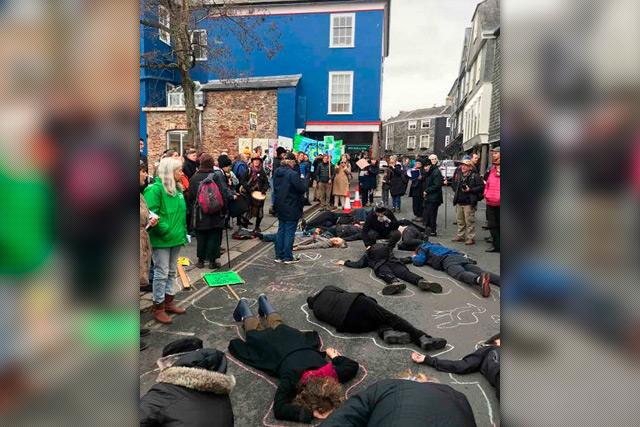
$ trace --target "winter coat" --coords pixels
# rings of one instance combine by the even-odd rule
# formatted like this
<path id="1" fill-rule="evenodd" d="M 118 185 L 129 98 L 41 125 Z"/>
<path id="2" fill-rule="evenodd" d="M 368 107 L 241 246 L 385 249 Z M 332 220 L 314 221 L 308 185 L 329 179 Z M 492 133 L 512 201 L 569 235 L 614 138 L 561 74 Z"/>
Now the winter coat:
<path id="1" fill-rule="evenodd" d="M 317 295 L 307 298 L 308 307 L 313 311 L 316 318 L 335 327 L 338 332 L 343 332 L 342 326 L 351 306 L 358 296 L 365 294 L 362 293 L 348 292 L 333 285 L 325 286 Z"/>
<path id="2" fill-rule="evenodd" d="M 447 385 L 427 382 L 423 383 L 402 379 L 385 379 L 375 383 L 363 391 L 348 399 L 343 406 L 334 411 L 321 425 L 321 427 L 416 427 L 435 426 L 476 427 L 473 411 L 465 395 Z"/>
<path id="3" fill-rule="evenodd" d="M 154 385 L 140 400 L 140 427 L 202 427 L 214 425 L 220 427 L 233 427 L 234 423 L 233 411 L 229 395 L 235 386 L 236 382 L 234 376 L 203 367 L 199 364 L 187 366 L 181 365 L 180 358 L 174 366 L 164 369 L 158 377 L 158 384 Z M 212 349 L 205 349 L 197 352 L 205 357 L 213 352 L 222 353 Z"/>
<path id="4" fill-rule="evenodd" d="M 409 225 L 403 230 L 402 235 L 402 242 L 406 242 L 417 239 L 420 240 L 424 240 L 425 236 L 423 232 L 415 226 L 413 225 Z"/>
<path id="5" fill-rule="evenodd" d="M 398 264 L 406 264 L 411 263 L 411 258 L 409 257 L 399 259 L 394 257 L 393 255 L 389 253 L 389 249 L 386 245 L 379 243 L 372 245 L 370 249 L 366 250 L 362 257 L 357 261 L 345 261 L 344 266 L 351 268 L 363 268 L 367 267 L 371 268 L 378 277 L 383 277 L 379 275 L 379 270 L 385 263 Z"/>
<path id="6" fill-rule="evenodd" d="M 500 177 L 497 173 L 495 166 L 489 173 L 485 187 L 484 194 L 486 201 L 487 206 L 500 206 Z"/>
<path id="7" fill-rule="evenodd" d="M 319 235 L 314 238 L 313 237 L 305 239 L 295 246 L 300 250 L 321 249 L 326 249 L 334 247 L 333 243 L 331 242 L 329 238 Z"/>
<path id="8" fill-rule="evenodd" d="M 239 161 L 235 161 L 232 167 L 233 172 L 238 178 L 239 179 L 244 176 L 248 168 L 247 163 L 241 160 L 237 160 Z"/>
<path id="9" fill-rule="evenodd" d="M 364 190 L 374 190 L 377 186 L 377 177 L 379 173 L 379 167 L 376 163 L 376 165 L 369 165 L 362 170 L 368 174 L 360 176 L 361 185 Z"/>
<path id="10" fill-rule="evenodd" d="M 258 191 L 264 194 L 269 190 L 269 180 L 266 173 L 262 167 L 252 182 L 251 177 L 252 179 L 251 165 L 246 171 L 244 175 L 240 178 L 240 182 L 246 193 L 250 196 L 253 191 Z M 264 206 L 264 201 L 262 201 L 261 206 Z M 251 199 L 250 204 L 254 201 Z"/>
<path id="11" fill-rule="evenodd" d="M 424 180 L 423 189 L 427 194 L 424 199 L 425 203 L 435 204 L 439 206 L 443 203 L 443 194 L 442 189 L 443 183 L 443 179 L 441 171 L 435 166 L 431 166 L 427 172 Z"/>
<path id="12" fill-rule="evenodd" d="M 310 411 L 291 404 L 296 395 L 298 384 L 304 372 L 318 369 L 327 364 L 325 357 L 326 353 L 319 350 L 321 346 L 320 338 L 317 331 L 302 332 L 287 325 L 281 325 L 274 329 L 253 330 L 246 333 L 246 341 L 239 339 L 233 339 L 229 344 L 229 352 L 242 362 L 271 375 L 279 377 L 279 384 L 275 394 L 273 410 L 276 419 L 307 423 L 312 421 L 314 414 Z M 343 356 L 339 356 L 330 360 L 338 377 L 339 382 L 344 383 L 356 376 L 358 369 L 358 363 Z"/>
<path id="13" fill-rule="evenodd" d="M 384 174 L 382 181 L 382 189 L 385 190 L 389 190 L 390 188 L 390 174 L 386 173 L 388 174 Z"/>
<path id="14" fill-rule="evenodd" d="M 400 196 L 405 194 L 406 190 L 408 176 L 407 178 L 405 174 L 401 165 L 397 164 L 390 170 L 390 180 L 389 178 L 390 186 L 390 192 L 391 196 Z"/>
<path id="15" fill-rule="evenodd" d="M 183 171 L 186 177 L 190 180 L 191 178 L 195 173 L 197 169 L 197 166 L 195 161 L 191 161 L 190 159 L 186 158 L 184 160 L 183 167 Z"/>
<path id="16" fill-rule="evenodd" d="M 397 230 L 399 226 L 398 222 L 396 218 L 390 209 L 385 209 L 384 215 L 392 221 L 389 223 L 385 223 L 378 220 L 378 216 L 376 214 L 373 210 L 369 213 L 363 225 L 362 230 L 362 235 L 366 236 L 369 230 L 374 230 L 380 232 L 384 232 L 392 230 Z"/>
<path id="17" fill-rule="evenodd" d="M 349 188 L 349 184 L 352 177 L 350 165 L 344 165 L 346 166 L 340 165 L 336 168 L 336 173 L 334 178 L 332 194 L 340 196 L 345 196 Z"/>
<path id="18" fill-rule="evenodd" d="M 423 186 L 425 181 L 425 173 L 422 169 L 418 169 L 418 176 L 416 179 L 410 178 L 409 197 L 413 197 L 418 196 L 422 197 L 423 190 Z"/>
<path id="19" fill-rule="evenodd" d="M 222 211 L 216 214 L 210 214 L 212 215 L 205 214 L 200 210 L 199 212 L 195 212 L 195 230 L 202 231 L 216 229 L 224 229 L 225 218 L 224 209 Z M 192 207 L 198 198 L 198 190 L 201 182 L 209 176 L 209 175 L 214 173 L 214 169 L 208 169 L 204 170 L 200 169 L 191 177 L 187 201 Z M 220 191 L 223 196 L 224 194 L 221 189 Z M 219 187 L 221 185 L 216 182 Z"/>
<path id="20" fill-rule="evenodd" d="M 420 266 L 428 265 L 433 268 L 441 271 L 445 270 L 444 263 L 445 259 L 450 256 L 464 256 L 459 252 L 441 245 L 427 242 L 420 245 L 412 259 L 413 265 Z"/>
<path id="21" fill-rule="evenodd" d="M 335 174 L 335 167 L 328 162 L 326 163 L 322 162 L 317 166 L 316 171 L 316 175 L 318 182 L 323 183 L 328 183 L 328 181 L 332 179 L 332 175 Z"/>
<path id="22" fill-rule="evenodd" d="M 453 204 L 456 205 L 466 206 L 467 205 L 476 206 L 479 200 L 479 196 L 483 194 L 484 190 L 484 184 L 478 174 L 472 171 L 467 175 L 460 173 L 456 176 L 455 174 L 453 186 L 454 190 L 454 195 Z M 463 189 L 465 184 L 469 186 L 469 191 L 464 193 Z"/>
<path id="23" fill-rule="evenodd" d="M 318 181 L 318 177 L 317 174 L 318 170 L 318 166 L 322 163 L 322 156 L 319 156 L 315 158 L 312 164 L 313 168 L 313 174 L 312 176 L 313 180 Z"/>
<path id="24" fill-rule="evenodd" d="M 274 178 L 274 189 L 276 190 L 275 203 L 275 208 L 279 220 L 284 221 L 296 221 L 302 217 L 303 211 L 303 196 L 306 192 L 308 188 L 305 181 L 289 166 L 282 166 L 276 170 Z"/>
<path id="25" fill-rule="evenodd" d="M 304 180 L 308 182 L 310 182 L 309 181 L 311 177 L 311 162 L 307 161 L 303 161 L 299 163 L 299 168 L 301 176 L 302 175 L 304 175 Z"/>
<path id="26" fill-rule="evenodd" d="M 149 210 L 145 200 L 141 193 L 140 198 L 140 286 L 149 285 L 149 275 L 151 259 L 151 254 L 152 248 L 150 242 L 149 235 L 146 228 L 149 223 Z"/>
<path id="27" fill-rule="evenodd" d="M 187 232 L 186 223 L 186 205 L 183 193 L 177 188 L 175 196 L 171 196 L 166 193 L 160 178 L 156 178 L 153 185 L 146 188 L 144 192 L 144 197 L 150 211 L 154 212 L 159 218 L 158 224 L 150 230 L 149 234 L 150 242 L 153 248 L 165 248 L 174 247 L 186 244 L 186 236 Z"/>

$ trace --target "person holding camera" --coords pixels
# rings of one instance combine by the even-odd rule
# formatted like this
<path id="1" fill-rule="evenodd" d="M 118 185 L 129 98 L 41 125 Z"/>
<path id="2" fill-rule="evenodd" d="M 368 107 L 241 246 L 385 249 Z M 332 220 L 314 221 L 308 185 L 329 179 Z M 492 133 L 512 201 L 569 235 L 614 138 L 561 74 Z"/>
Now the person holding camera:
<path id="1" fill-rule="evenodd" d="M 460 172 L 454 176 L 453 188 L 455 190 L 453 203 L 456 208 L 457 236 L 452 240 L 455 242 L 460 242 L 464 241 L 466 245 L 473 245 L 476 232 L 476 220 L 475 215 L 478 201 L 482 199 L 484 190 L 484 183 L 478 174 L 473 171 L 473 162 L 469 159 L 464 159 L 460 167 Z"/>

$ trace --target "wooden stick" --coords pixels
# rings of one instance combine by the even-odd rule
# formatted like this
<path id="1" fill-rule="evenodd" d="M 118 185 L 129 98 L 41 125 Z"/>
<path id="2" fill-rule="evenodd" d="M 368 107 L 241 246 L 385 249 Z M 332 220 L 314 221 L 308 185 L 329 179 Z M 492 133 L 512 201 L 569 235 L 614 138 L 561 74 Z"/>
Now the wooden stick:
<path id="1" fill-rule="evenodd" d="M 182 265 L 178 263 L 177 269 L 183 285 L 183 289 L 187 289 L 191 288 L 191 284 L 188 278 Z"/>
<path id="2" fill-rule="evenodd" d="M 225 285 L 231 293 L 236 299 L 237 300 L 239 301 L 240 299 L 233 289 L 227 284 L 228 285 Z"/>

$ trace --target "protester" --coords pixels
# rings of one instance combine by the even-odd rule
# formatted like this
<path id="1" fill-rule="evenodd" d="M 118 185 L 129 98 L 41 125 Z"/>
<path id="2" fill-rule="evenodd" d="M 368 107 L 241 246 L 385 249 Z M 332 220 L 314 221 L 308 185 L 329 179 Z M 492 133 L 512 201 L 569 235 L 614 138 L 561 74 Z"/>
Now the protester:
<path id="1" fill-rule="evenodd" d="M 407 177 L 401 165 L 397 163 L 397 159 L 396 156 L 390 156 L 390 176 L 389 180 L 390 186 L 390 192 L 392 199 L 393 212 L 401 212 L 401 197 L 405 194 L 407 182 Z"/>
<path id="2" fill-rule="evenodd" d="M 332 236 L 343 238 L 342 239 L 347 242 L 351 241 L 362 240 L 362 227 L 357 224 L 352 225 L 350 224 L 339 224 L 332 227 L 318 227 L 315 229 L 315 233 L 320 234 L 329 234 Z"/>
<path id="3" fill-rule="evenodd" d="M 437 270 L 445 271 L 448 275 L 473 287 L 476 287 L 482 296 L 486 298 L 490 295 L 490 282 L 500 287 L 500 276 L 496 274 L 487 272 L 476 265 L 476 261 L 470 259 L 459 252 L 438 244 L 427 243 L 423 243 L 417 250 L 412 259 L 414 265 L 418 266 L 427 265 Z"/>
<path id="4" fill-rule="evenodd" d="M 315 249 L 342 248 L 347 248 L 347 244 L 343 238 L 336 237 L 314 233 L 314 235 L 310 238 L 308 238 L 293 247 L 293 251 L 297 251 Z"/>
<path id="5" fill-rule="evenodd" d="M 362 192 L 362 198 L 363 206 L 373 206 L 374 200 L 374 196 L 375 190 L 377 186 L 377 179 L 379 172 L 379 167 L 377 159 L 372 158 L 369 165 L 364 168 L 360 173 L 360 189 Z"/>
<path id="6" fill-rule="evenodd" d="M 235 160 L 232 165 L 232 170 L 236 177 L 240 180 L 245 175 L 248 168 L 247 164 L 249 160 L 250 154 L 250 150 L 246 149 L 241 153 L 236 156 Z"/>
<path id="7" fill-rule="evenodd" d="M 328 364 L 322 351 L 320 337 L 316 331 L 302 332 L 285 324 L 281 316 L 273 308 L 265 295 L 261 294 L 258 299 L 258 314 L 266 319 L 266 329 L 251 311 L 246 299 L 242 297 L 232 315 L 237 322 L 242 322 L 246 335 L 246 341 L 234 338 L 229 344 L 229 352 L 240 361 L 264 372 L 279 378 L 279 384 L 274 398 L 273 411 L 276 419 L 296 422 L 309 423 L 315 418 L 324 419 L 343 402 L 341 383 L 348 381 L 356 376 L 359 367 L 357 362 L 343 356 L 331 347 L 325 351 L 330 360 Z"/>
<path id="8" fill-rule="evenodd" d="M 473 165 L 473 171 L 477 174 L 479 174 L 480 167 L 479 160 L 480 162 L 480 157 L 477 153 L 473 153 L 471 157 L 472 167 Z"/>
<path id="9" fill-rule="evenodd" d="M 306 189 L 304 196 L 303 205 L 307 206 L 311 204 L 309 200 L 309 189 L 311 174 L 311 163 L 309 162 L 309 158 L 307 154 L 300 152 L 298 156 L 298 163 L 300 171 L 300 177 L 305 181 Z"/>
<path id="10" fill-rule="evenodd" d="M 445 347 L 447 341 L 442 338 L 435 338 L 418 329 L 402 318 L 380 306 L 375 299 L 362 293 L 348 292 L 338 287 L 330 285 L 325 287 L 317 294 L 307 299 L 308 306 L 313 311 L 316 318 L 335 327 L 337 332 L 354 333 L 358 334 L 376 331 L 381 339 L 388 344 L 408 344 L 412 342 L 425 351 L 437 350 Z"/>
<path id="11" fill-rule="evenodd" d="M 373 384 L 363 391 L 348 399 L 343 406 L 335 411 L 321 426 L 326 427 L 415 427 L 436 426 L 477 427 L 471 406 L 466 396 L 447 385 L 430 382 L 428 378 L 421 374 L 414 376 L 410 372 L 399 379 L 384 379 Z"/>
<path id="12" fill-rule="evenodd" d="M 481 200 L 484 190 L 484 185 L 478 174 L 473 171 L 473 165 L 471 160 L 463 160 L 461 165 L 459 174 L 454 174 L 454 196 L 453 203 L 456 207 L 457 236 L 452 240 L 455 242 L 460 242 L 464 241 L 466 245 L 473 245 L 476 233 L 476 220 L 475 216 L 478 201 Z"/>
<path id="13" fill-rule="evenodd" d="M 345 156 L 343 155 L 337 167 L 332 192 L 334 196 L 334 205 L 336 208 L 340 207 L 344 209 L 346 197 L 346 195 L 349 189 L 349 184 L 352 178 L 351 167 Z"/>
<path id="14" fill-rule="evenodd" d="M 338 212 L 330 212 L 328 211 L 320 212 L 309 221 L 303 219 L 301 222 L 301 229 L 305 231 L 311 228 L 320 227 L 332 227 L 343 224 L 354 224 L 358 222 L 364 222 L 371 212 L 374 210 L 370 208 L 362 208 L 360 209 L 353 209 L 350 213 Z"/>
<path id="15" fill-rule="evenodd" d="M 492 156 L 493 164 L 491 169 L 488 174 L 484 191 L 484 195 L 486 200 L 486 218 L 488 223 L 488 227 L 492 238 L 492 246 L 485 251 L 490 252 L 500 253 L 500 147 L 497 147 L 492 150 Z"/>
<path id="16" fill-rule="evenodd" d="M 147 164 L 148 166 L 148 157 L 143 153 L 144 149 L 144 141 L 141 137 L 140 140 L 140 164 Z"/>
<path id="17" fill-rule="evenodd" d="M 183 167 L 183 171 L 187 179 L 192 179 L 191 178 L 195 173 L 197 169 L 196 161 L 197 157 L 197 153 L 195 149 L 187 149 L 185 151 Z"/>
<path id="18" fill-rule="evenodd" d="M 479 371 L 489 382 L 496 390 L 498 401 L 500 398 L 500 333 L 488 339 L 479 349 L 460 360 L 445 360 L 413 352 L 411 357 L 414 362 L 426 365 L 432 367 L 441 372 L 460 374 L 468 374 Z"/>
<path id="19" fill-rule="evenodd" d="M 390 208 L 389 200 L 390 192 L 390 181 L 391 171 L 388 166 L 383 168 L 382 189 L 382 200 L 385 207 Z"/>
<path id="20" fill-rule="evenodd" d="M 329 206 L 329 201 L 331 194 L 332 181 L 335 171 L 329 161 L 329 156 L 326 154 L 322 156 L 322 162 L 317 166 L 316 173 L 316 178 L 317 176 L 320 204 L 320 210 L 327 210 Z"/>
<path id="21" fill-rule="evenodd" d="M 302 202 L 303 196 L 306 190 L 305 183 L 293 169 L 293 164 L 295 161 L 295 156 L 290 153 L 282 160 L 281 165 L 277 170 L 274 179 L 274 187 L 277 188 L 275 207 L 278 217 L 278 228 L 277 237 L 275 243 L 275 262 L 289 264 L 299 262 L 299 259 L 293 257 L 293 246 L 298 220 L 302 217 L 303 209 Z"/>
<path id="22" fill-rule="evenodd" d="M 232 405 L 229 395 L 234 389 L 236 382 L 235 376 L 227 374 L 227 362 L 225 354 L 219 350 L 198 348 L 191 351 L 175 354 L 181 346 L 173 344 L 178 342 L 168 344 L 164 349 L 172 348 L 177 349 L 164 353 L 158 364 L 164 366 L 158 377 L 157 383 L 140 399 L 140 427 L 162 426 L 181 427 L 200 427 L 211 426 L 212 422 L 218 427 L 234 427 L 234 417 Z"/>
<path id="23" fill-rule="evenodd" d="M 395 258 L 390 252 L 387 246 L 380 244 L 375 244 L 367 247 L 365 253 L 360 260 L 355 262 L 351 261 L 338 261 L 338 265 L 344 265 L 351 268 L 363 268 L 368 267 L 373 269 L 375 274 L 388 284 L 382 290 L 382 295 L 391 295 L 405 290 L 406 286 L 399 280 L 404 280 L 416 286 L 425 291 L 430 291 L 434 293 L 442 293 L 442 287 L 437 283 L 431 282 L 412 272 L 404 265 L 411 263 L 411 258 L 407 257 L 402 259 Z"/>
<path id="24" fill-rule="evenodd" d="M 271 195 L 271 206 L 269 212 L 272 215 L 276 215 L 275 208 L 276 193 L 276 189 L 274 185 L 275 174 L 280 165 L 282 158 L 284 155 L 286 150 L 282 147 L 277 147 L 276 150 L 275 156 L 273 160 L 273 167 L 271 173 L 270 181 Z"/>
<path id="25" fill-rule="evenodd" d="M 443 194 L 442 190 L 443 182 L 443 178 L 441 172 L 437 166 L 438 159 L 434 154 L 429 157 L 429 162 L 424 165 L 425 174 L 424 185 L 424 209 L 423 214 L 425 227 L 429 228 L 432 236 L 437 236 L 437 218 L 439 206 L 443 203 Z"/>
<path id="26" fill-rule="evenodd" d="M 319 195 L 320 195 L 320 191 L 318 187 L 318 175 L 317 177 L 318 166 L 323 162 L 323 158 L 322 154 L 315 157 L 315 158 L 312 165 L 313 173 L 312 175 L 313 179 L 312 187 L 314 188 L 314 197 L 313 201 L 315 202 L 320 200 Z"/>
<path id="27" fill-rule="evenodd" d="M 428 242 L 430 233 L 428 229 L 425 231 L 421 231 L 415 224 L 411 224 L 406 226 L 399 226 L 398 230 L 401 234 L 401 242 L 398 246 L 399 250 L 411 251 L 415 251 L 422 243 Z"/>
<path id="28" fill-rule="evenodd" d="M 423 187 L 425 176 L 425 171 L 423 171 L 423 165 L 424 159 L 418 158 L 411 162 L 415 164 L 411 171 L 411 182 L 409 195 L 412 199 L 412 205 L 414 217 L 412 221 L 422 222 L 424 198 L 424 192 Z"/>
<path id="29" fill-rule="evenodd" d="M 166 313 L 185 313 L 186 309 L 177 307 L 174 302 L 174 285 L 178 259 L 182 246 L 187 243 L 186 214 L 186 208 L 181 181 L 183 175 L 181 162 L 174 158 L 165 158 L 160 161 L 155 182 L 145 190 L 144 197 L 150 211 L 158 216 L 158 223 L 149 231 L 149 236 L 152 247 L 152 257 L 154 265 L 153 292 L 153 317 L 158 323 L 168 324 L 172 323 L 172 318 Z"/>
<path id="30" fill-rule="evenodd" d="M 245 174 L 240 180 L 243 187 L 250 200 L 250 207 L 247 212 L 244 222 L 248 225 L 250 218 L 256 218 L 255 226 L 253 232 L 261 232 L 260 226 L 264 215 L 263 209 L 266 197 L 266 193 L 269 189 L 269 181 L 262 164 L 262 158 L 257 155 L 251 160 L 251 163 Z M 253 192 L 259 192 L 264 197 L 260 200 L 253 197 Z"/>
<path id="31" fill-rule="evenodd" d="M 371 246 L 376 243 L 378 239 L 388 239 L 388 248 L 393 249 L 401 237 L 401 234 L 398 230 L 399 225 L 396 218 L 390 210 L 384 207 L 384 205 L 381 201 L 377 201 L 374 210 L 369 214 L 363 225 L 362 234 L 365 246 Z"/>

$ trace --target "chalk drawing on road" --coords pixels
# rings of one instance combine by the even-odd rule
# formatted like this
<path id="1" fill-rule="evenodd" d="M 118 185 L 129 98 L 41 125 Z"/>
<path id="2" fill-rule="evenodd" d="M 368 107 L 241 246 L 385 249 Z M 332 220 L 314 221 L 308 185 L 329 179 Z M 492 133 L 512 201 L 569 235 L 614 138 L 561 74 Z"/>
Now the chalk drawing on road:
<path id="1" fill-rule="evenodd" d="M 500 324 L 500 315 L 498 314 L 496 315 L 492 315 L 491 317 L 494 321 L 494 323 L 499 324 Z"/>
<path id="2" fill-rule="evenodd" d="M 300 260 L 301 262 L 310 261 L 316 261 L 322 257 L 322 255 L 318 253 L 312 253 L 302 252 L 299 254 Z"/>
<path id="3" fill-rule="evenodd" d="M 484 398 L 487 405 L 489 418 L 491 425 L 495 426 L 496 425 L 494 420 L 493 409 L 489 399 L 484 390 L 478 381 L 472 382 L 464 382 L 460 381 L 454 377 L 450 372 L 449 377 L 454 381 L 450 384 L 459 385 L 476 385 L 480 390 Z"/>
<path id="4" fill-rule="evenodd" d="M 452 278 L 448 276 L 442 276 L 430 273 L 429 273 L 423 269 L 418 269 L 417 267 L 413 266 L 412 267 L 416 269 L 421 273 L 424 274 L 441 279 L 448 280 L 450 281 L 462 289 L 468 292 L 476 298 L 480 300 L 484 299 L 480 296 L 467 285 L 464 286 L 457 281 Z"/>
<path id="5" fill-rule="evenodd" d="M 468 325 L 477 324 L 479 321 L 477 314 L 485 313 L 486 309 L 467 302 L 466 306 L 456 308 L 448 310 L 436 310 L 436 314 L 432 315 L 436 320 L 444 320 L 444 322 L 437 325 L 437 329 L 448 329 L 455 328 L 462 325 Z"/>

